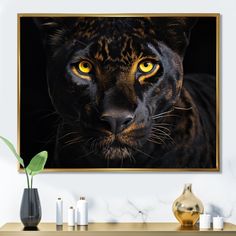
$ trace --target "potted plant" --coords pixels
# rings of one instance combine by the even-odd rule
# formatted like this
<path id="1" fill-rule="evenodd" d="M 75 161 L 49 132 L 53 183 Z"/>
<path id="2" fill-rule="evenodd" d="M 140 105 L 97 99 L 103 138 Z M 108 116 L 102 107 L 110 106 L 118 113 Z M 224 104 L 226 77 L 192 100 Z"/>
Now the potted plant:
<path id="1" fill-rule="evenodd" d="M 43 151 L 35 155 L 27 166 L 25 166 L 23 159 L 18 154 L 12 143 L 7 139 L 1 136 L 0 137 L 0 138 L 8 147 L 12 152 L 18 161 L 20 165 L 24 168 L 24 171 L 26 175 L 27 183 L 27 188 L 24 189 L 22 200 L 21 204 L 20 215 L 21 220 L 25 227 L 37 227 L 41 219 L 41 206 L 40 202 L 37 188 L 33 188 L 33 177 L 37 174 L 43 171 L 45 165 L 47 160 L 48 155 L 47 151 Z"/>

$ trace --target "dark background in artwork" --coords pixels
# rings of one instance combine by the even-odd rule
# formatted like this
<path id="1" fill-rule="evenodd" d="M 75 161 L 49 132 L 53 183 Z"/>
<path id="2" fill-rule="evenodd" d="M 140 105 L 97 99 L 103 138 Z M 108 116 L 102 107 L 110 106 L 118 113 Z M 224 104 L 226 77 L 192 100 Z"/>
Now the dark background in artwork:
<path id="1" fill-rule="evenodd" d="M 21 155 L 27 163 L 30 158 L 40 151 L 45 150 L 49 151 L 49 157 L 53 156 L 54 142 L 57 125 L 59 121 L 59 117 L 55 113 L 48 94 L 46 78 L 46 59 L 39 32 L 31 17 L 21 17 L 21 43 L 20 47 L 21 65 L 20 71 L 21 83 L 21 97 L 20 104 L 21 108 L 20 125 L 20 147 Z M 186 53 L 184 61 L 184 69 L 185 73 L 206 73 L 215 75 L 216 71 L 216 19 L 213 17 L 201 17 L 192 31 L 190 44 Z M 50 167 L 50 158 L 49 160 L 46 167 Z"/>

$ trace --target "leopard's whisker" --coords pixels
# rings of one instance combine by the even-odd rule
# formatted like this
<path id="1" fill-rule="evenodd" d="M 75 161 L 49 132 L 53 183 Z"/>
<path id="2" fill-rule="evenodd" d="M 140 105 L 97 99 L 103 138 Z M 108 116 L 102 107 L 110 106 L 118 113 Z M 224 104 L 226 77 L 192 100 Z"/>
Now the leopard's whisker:
<path id="1" fill-rule="evenodd" d="M 173 126 L 173 124 L 165 123 L 155 123 L 152 125 L 160 125 Z"/>
<path id="2" fill-rule="evenodd" d="M 133 149 L 141 153 L 142 154 L 143 154 L 148 157 L 152 159 L 154 159 L 154 157 L 144 152 L 137 148 L 133 147 L 132 146 Z"/>
<path id="3" fill-rule="evenodd" d="M 63 147 L 60 149 L 63 149 L 69 146 L 74 144 L 78 144 L 82 142 L 84 140 L 80 139 L 82 140 L 75 140 L 67 143 L 61 146 Z"/>
<path id="4" fill-rule="evenodd" d="M 152 133 L 150 137 L 154 138 L 155 139 L 162 140 L 160 141 L 165 142 L 166 136 L 164 136 L 161 134 L 162 135 L 158 134 Z"/>
<path id="5" fill-rule="evenodd" d="M 131 162 L 132 164 L 132 162 L 135 163 L 136 163 L 136 160 L 132 154 L 130 156 L 129 154 L 129 159 Z"/>
<path id="6" fill-rule="evenodd" d="M 151 117 L 155 117 L 159 116 L 170 113 L 174 111 L 173 107 L 172 109 L 169 110 L 155 115 Z"/>
<path id="7" fill-rule="evenodd" d="M 65 142 L 65 144 L 77 141 L 81 141 L 82 139 L 82 137 L 80 136 L 75 138 L 74 138 Z"/>
<path id="8" fill-rule="evenodd" d="M 168 139 L 173 143 L 171 144 L 176 145 L 176 143 L 172 137 L 171 138 L 171 134 L 169 131 L 168 133 L 163 130 L 160 129 L 160 128 L 154 127 L 156 128 L 152 128 L 153 133 L 157 135 L 158 136 L 162 136 L 162 138 Z"/>
<path id="9" fill-rule="evenodd" d="M 177 145 L 176 144 L 174 140 L 170 135 L 171 134 L 169 134 L 162 130 L 158 129 L 154 130 L 158 132 L 156 133 L 157 135 L 159 131 L 162 135 L 163 135 L 168 137 L 173 143 L 173 144 Z"/>
<path id="10" fill-rule="evenodd" d="M 90 150 L 95 150 L 96 144 L 96 140 L 97 142 L 96 138 L 94 138 L 91 140 L 90 147 L 89 145 Z"/>
<path id="11" fill-rule="evenodd" d="M 171 131 L 169 128 L 167 128 L 162 126 L 156 125 L 154 127 L 154 124 L 152 128 L 153 130 L 158 129 L 162 129 L 167 130 L 170 135 Z"/>
<path id="12" fill-rule="evenodd" d="M 181 117 L 178 115 L 173 115 L 175 114 L 171 115 L 166 115 L 162 116 L 152 117 L 153 120 L 160 119 L 160 118 L 173 117 Z"/>
<path id="13" fill-rule="evenodd" d="M 76 157 L 73 159 L 79 159 L 84 158 L 92 154 L 93 152 L 94 154 L 94 151 L 90 151 L 92 152 L 89 152 L 81 156 Z"/>
<path id="14" fill-rule="evenodd" d="M 70 132 L 64 135 L 59 137 L 58 140 L 60 140 L 70 135 L 75 134 L 79 134 L 79 132 Z"/>
<path id="15" fill-rule="evenodd" d="M 173 106 L 174 109 L 179 110 L 183 110 L 187 111 L 188 110 L 192 110 L 194 108 L 192 106 L 187 108 L 181 107 Z"/>
<path id="16" fill-rule="evenodd" d="M 148 138 L 147 141 L 149 141 L 155 144 L 159 144 L 157 145 L 163 144 L 163 142 L 159 142 L 150 138 Z"/>
<path id="17" fill-rule="evenodd" d="M 92 139 L 93 141 L 93 137 L 92 137 L 86 141 L 85 144 L 85 145 L 88 144 Z"/>

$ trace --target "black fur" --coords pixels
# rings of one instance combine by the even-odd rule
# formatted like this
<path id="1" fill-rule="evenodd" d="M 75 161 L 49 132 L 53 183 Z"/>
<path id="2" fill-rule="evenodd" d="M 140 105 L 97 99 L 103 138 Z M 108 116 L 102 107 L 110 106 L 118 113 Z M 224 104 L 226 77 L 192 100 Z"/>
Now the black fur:
<path id="1" fill-rule="evenodd" d="M 215 155 L 215 125 L 215 79 L 207 75 L 190 75 L 184 76 L 182 63 L 185 51 L 189 42 L 191 29 L 195 23 L 196 18 L 166 17 L 138 18 L 35 18 L 36 23 L 42 31 L 43 38 L 48 54 L 48 84 L 51 99 L 62 121 L 58 128 L 54 165 L 59 167 L 76 168 L 98 168 L 111 167 L 120 168 L 216 168 Z M 142 73 L 135 67 L 135 63 L 143 60 L 147 58 L 160 67 L 157 73 L 141 81 Z M 87 79 L 74 73 L 72 67 L 82 60 L 89 60 L 94 67 Z M 116 117 L 115 123 L 109 120 L 112 116 Z M 108 118 L 104 116 L 109 114 Z"/>

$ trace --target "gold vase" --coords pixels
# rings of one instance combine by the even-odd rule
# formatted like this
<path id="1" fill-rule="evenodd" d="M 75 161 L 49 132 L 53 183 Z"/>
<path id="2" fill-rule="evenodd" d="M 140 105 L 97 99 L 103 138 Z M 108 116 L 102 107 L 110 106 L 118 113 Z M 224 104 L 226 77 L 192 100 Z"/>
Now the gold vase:
<path id="1" fill-rule="evenodd" d="M 184 190 L 181 196 L 174 201 L 172 208 L 173 212 L 178 221 L 182 224 L 180 225 L 186 227 L 184 226 L 190 227 L 195 225 L 195 224 L 198 220 L 201 214 L 203 213 L 204 209 L 202 202 L 192 193 L 192 184 L 185 184 Z"/>

